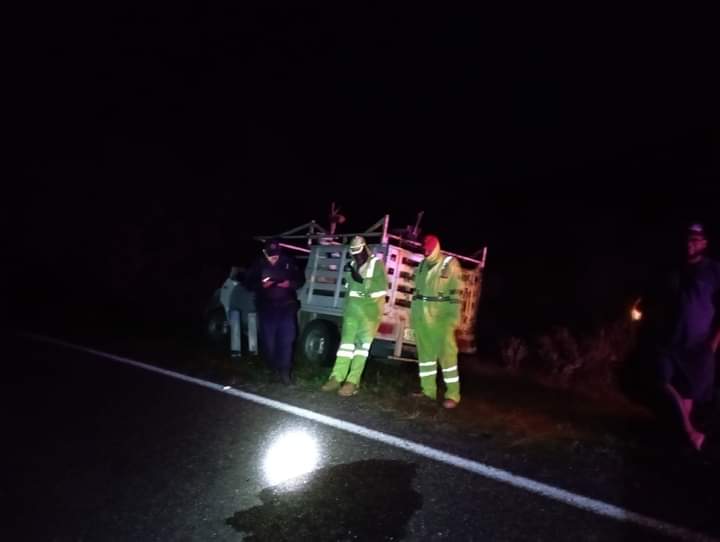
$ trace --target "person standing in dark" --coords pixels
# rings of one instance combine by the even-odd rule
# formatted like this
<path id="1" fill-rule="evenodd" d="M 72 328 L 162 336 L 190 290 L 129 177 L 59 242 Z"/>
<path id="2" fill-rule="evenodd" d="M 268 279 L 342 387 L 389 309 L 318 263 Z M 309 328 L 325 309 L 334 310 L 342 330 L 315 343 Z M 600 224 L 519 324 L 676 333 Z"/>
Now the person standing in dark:
<path id="1" fill-rule="evenodd" d="M 261 353 L 272 370 L 276 372 L 284 385 L 291 384 L 291 375 L 293 347 L 297 332 L 297 313 L 299 305 L 296 292 L 305 282 L 304 274 L 291 256 L 282 252 L 280 242 L 274 238 L 265 243 L 263 254 L 247 272 L 245 285 L 255 293 L 255 302 L 257 310 Z"/>
<path id="2" fill-rule="evenodd" d="M 695 404 L 711 400 L 714 387 L 715 365 L 715 354 L 720 344 L 720 329 L 717 318 L 717 305 L 720 292 L 720 264 L 706 257 L 708 242 L 702 225 L 694 224 L 687 230 L 686 247 L 686 258 L 684 264 L 668 273 L 641 301 L 638 308 L 643 317 L 639 338 L 644 357 L 662 397 L 669 401 L 682 424 L 682 428 L 692 446 L 697 450 L 701 450 L 706 436 L 695 427 L 691 417 Z"/>

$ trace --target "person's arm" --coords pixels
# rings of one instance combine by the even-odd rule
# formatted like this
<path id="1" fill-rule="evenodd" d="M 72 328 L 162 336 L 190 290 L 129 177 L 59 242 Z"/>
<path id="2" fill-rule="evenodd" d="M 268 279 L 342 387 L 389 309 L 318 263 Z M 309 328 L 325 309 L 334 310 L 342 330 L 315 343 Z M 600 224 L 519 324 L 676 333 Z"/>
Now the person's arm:
<path id="1" fill-rule="evenodd" d="M 345 264 L 344 272 L 349 284 L 350 277 L 352 280 L 361 284 L 364 282 L 364 279 L 360 273 L 358 268 L 353 264 L 352 259 Z"/>
<path id="2" fill-rule="evenodd" d="M 461 296 L 463 284 L 462 283 L 462 269 L 457 259 L 453 258 L 448 265 L 449 279 L 447 284 L 448 290 L 447 295 L 449 295 L 451 299 L 450 303 L 454 310 L 453 312 L 453 316 L 456 323 L 460 321 L 461 315 L 462 303 Z"/>
<path id="3" fill-rule="evenodd" d="M 370 287 L 368 290 L 368 294 L 372 297 L 377 297 L 384 298 L 387 290 L 387 276 L 384 264 L 381 259 L 377 259 L 374 266 L 373 275 L 370 279 L 371 280 Z"/>
<path id="4" fill-rule="evenodd" d="M 382 260 L 378 260 L 375 266 L 372 285 L 372 289 L 370 293 L 370 296 L 375 299 L 381 316 L 386 300 L 388 284 L 388 279 L 385 267 Z"/>
<path id="5" fill-rule="evenodd" d="M 276 284 L 277 286 L 283 288 L 290 288 L 296 290 L 302 287 L 305 282 L 305 278 L 304 274 L 297 265 L 294 259 L 288 256 L 287 269 L 285 275 L 286 279 Z"/>

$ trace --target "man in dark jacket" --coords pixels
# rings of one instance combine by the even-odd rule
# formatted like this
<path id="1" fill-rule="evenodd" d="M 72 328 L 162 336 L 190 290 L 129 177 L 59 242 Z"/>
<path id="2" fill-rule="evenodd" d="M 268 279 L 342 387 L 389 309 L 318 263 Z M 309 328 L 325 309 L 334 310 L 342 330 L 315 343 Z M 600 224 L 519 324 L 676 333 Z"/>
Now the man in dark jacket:
<path id="1" fill-rule="evenodd" d="M 687 233 L 686 260 L 684 264 L 668 273 L 651 294 L 646 296 L 638 307 L 643 318 L 639 339 L 640 345 L 654 381 L 670 400 L 679 416 L 684 431 L 690 443 L 698 450 L 703 446 L 705 435 L 694 426 L 691 417 L 695 404 L 710 401 L 712 394 L 715 369 L 714 355 L 720 344 L 720 328 L 717 321 L 717 299 L 720 292 L 720 264 L 706 257 L 707 241 L 703 227 L 698 224 L 692 224 Z"/>
<path id="2" fill-rule="evenodd" d="M 272 370 L 278 374 L 282 382 L 287 385 L 291 383 L 290 373 L 291 371 L 293 346 L 297 332 L 297 317 L 298 303 L 296 291 L 305 283 L 304 275 L 292 257 L 282 252 L 280 242 L 274 239 L 266 242 L 262 257 L 258 259 L 248 272 L 245 281 L 247 287 L 255 293 L 255 303 L 257 308 L 261 353 Z"/>

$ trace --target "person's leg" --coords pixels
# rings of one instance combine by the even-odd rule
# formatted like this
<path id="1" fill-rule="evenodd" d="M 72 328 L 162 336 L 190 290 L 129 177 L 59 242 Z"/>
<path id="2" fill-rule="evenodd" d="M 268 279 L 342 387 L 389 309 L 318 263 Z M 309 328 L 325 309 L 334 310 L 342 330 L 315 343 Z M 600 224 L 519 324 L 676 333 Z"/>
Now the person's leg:
<path id="1" fill-rule="evenodd" d="M 443 403 L 446 408 L 452 408 L 460 402 L 460 382 L 458 364 L 458 351 L 456 342 L 454 325 L 443 325 L 438 327 L 438 333 L 436 339 L 439 346 L 439 359 L 442 370 L 443 379 L 446 387 L 445 397 L 446 401 Z"/>
<path id="2" fill-rule="evenodd" d="M 343 320 L 340 344 L 338 349 L 335 363 L 327 387 L 327 391 L 333 391 L 340 386 L 335 384 L 341 384 L 346 380 L 356 348 L 356 338 L 358 327 L 358 320 L 352 312 L 346 311 Z"/>
<path id="3" fill-rule="evenodd" d="M 437 366 L 438 350 L 432 327 L 423 320 L 417 320 L 415 326 L 415 334 L 418 357 L 418 371 L 422 392 L 426 396 L 434 400 L 437 395 Z"/>
<path id="4" fill-rule="evenodd" d="M 696 429 L 692 423 L 691 418 L 693 403 L 692 399 L 682 398 L 671 384 L 666 384 L 665 389 L 668 395 L 674 403 L 684 431 L 690 442 L 696 450 L 700 450 L 705 440 L 705 435 Z"/>
<path id="5" fill-rule="evenodd" d="M 240 357 L 242 348 L 241 331 L 241 315 L 239 311 L 231 309 L 230 314 L 231 349 L 231 357 Z"/>
<path id="6" fill-rule="evenodd" d="M 379 325 L 380 321 L 375 304 L 365 307 L 366 311 L 362 320 L 358 324 L 358 328 L 356 336 L 356 347 L 355 354 L 352 360 L 350 370 L 346 381 L 358 387 L 368 358 L 371 346 Z"/>
<path id="7" fill-rule="evenodd" d="M 684 396 L 689 389 L 688 382 L 686 376 L 679 366 L 679 360 L 675 354 L 668 352 L 661 352 L 654 361 L 654 376 L 664 399 L 671 407 L 670 417 L 672 423 L 680 426 L 692 446 L 699 451 L 705 441 L 705 435 L 698 431 L 692 423 L 690 416 L 692 409 L 692 401 Z"/>
<path id="8" fill-rule="evenodd" d="M 297 331 L 297 327 L 296 312 L 294 307 L 283 307 L 278 311 L 277 318 L 277 323 L 275 339 L 275 359 L 276 367 L 284 384 L 290 384 L 290 375 L 292 367 L 293 349 Z"/>
<path id="9" fill-rule="evenodd" d="M 268 367 L 273 370 L 277 369 L 275 358 L 276 354 L 275 347 L 275 339 L 277 327 L 277 319 L 274 311 L 270 309 L 266 309 L 258 313 L 259 319 L 259 326 L 261 353 Z"/>

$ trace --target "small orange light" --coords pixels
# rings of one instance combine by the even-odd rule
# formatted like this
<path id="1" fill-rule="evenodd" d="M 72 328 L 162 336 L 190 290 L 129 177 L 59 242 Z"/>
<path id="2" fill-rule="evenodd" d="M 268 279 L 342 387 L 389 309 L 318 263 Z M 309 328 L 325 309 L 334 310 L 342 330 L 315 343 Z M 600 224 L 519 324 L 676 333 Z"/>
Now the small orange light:
<path id="1" fill-rule="evenodd" d="M 634 321 L 640 321 L 642 318 L 642 313 L 637 307 L 633 307 L 631 311 L 631 319 Z"/>

